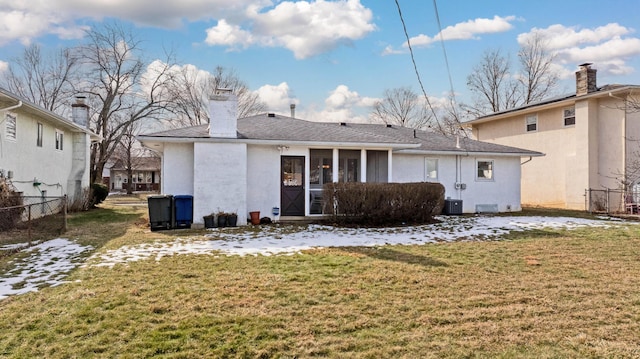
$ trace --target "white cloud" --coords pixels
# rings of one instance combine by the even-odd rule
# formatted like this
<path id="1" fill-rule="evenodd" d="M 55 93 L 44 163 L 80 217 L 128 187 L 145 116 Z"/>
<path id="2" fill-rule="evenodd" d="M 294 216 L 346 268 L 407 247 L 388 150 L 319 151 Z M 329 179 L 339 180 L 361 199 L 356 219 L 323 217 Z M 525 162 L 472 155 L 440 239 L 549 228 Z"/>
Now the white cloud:
<path id="1" fill-rule="evenodd" d="M 406 51 L 398 50 L 394 49 L 391 45 L 389 45 L 385 47 L 381 54 L 383 56 L 399 54 L 404 54 L 405 52 Z"/>
<path id="2" fill-rule="evenodd" d="M 360 39 L 375 30 L 375 25 L 371 22 L 373 17 L 371 10 L 363 6 L 359 0 L 351 0 L 332 2 L 319 0 L 317 1 L 283 1 L 272 9 L 264 13 L 255 12 L 249 15 L 253 23 L 252 33 L 259 38 L 259 44 L 263 46 L 283 46 L 292 51 L 297 59 L 308 58 L 333 49 L 340 45 L 349 44 L 354 40 Z"/>
<path id="3" fill-rule="evenodd" d="M 299 104 L 299 101 L 292 96 L 289 86 L 286 82 L 283 82 L 278 85 L 265 85 L 261 87 L 256 91 L 259 96 L 261 101 L 267 104 L 269 112 L 279 113 L 286 115 L 290 115 L 290 104 Z"/>
<path id="4" fill-rule="evenodd" d="M 164 0 L 112 0 L 90 1 L 68 0 L 38 0 L 26 2 L 14 1 L 3 5 L 0 11 L 0 46 L 16 40 L 28 45 L 33 39 L 46 34 L 54 34 L 63 39 L 82 38 L 86 26 L 77 25 L 75 21 L 88 19 L 99 20 L 109 17 L 130 21 L 138 25 L 166 28 L 176 28 L 187 22 L 218 19 L 217 25 L 207 29 L 205 43 L 238 49 L 250 46 L 283 47 L 293 52 L 295 57 L 299 59 L 311 57 L 362 38 L 374 30 L 372 11 L 361 4 L 359 0 L 326 1 L 322 0 L 298 1 L 280 1 L 274 6 L 272 0 L 184 0 L 180 1 Z"/>
<path id="5" fill-rule="evenodd" d="M 477 39 L 479 34 L 485 34 L 503 32 L 507 31 L 513 28 L 512 22 L 516 20 L 515 16 L 500 17 L 496 15 L 493 19 L 483 18 L 479 18 L 456 24 L 452 26 L 448 26 L 439 33 L 432 37 L 422 34 L 410 38 L 411 46 L 428 46 L 434 42 L 439 41 L 441 37 L 446 41 L 453 40 L 460 40 Z M 409 46 L 405 42 L 404 47 Z"/>
<path id="6" fill-rule="evenodd" d="M 240 26 L 234 25 L 230 25 L 226 20 L 222 19 L 218 23 L 217 25 L 206 30 L 207 35 L 205 41 L 206 44 L 211 45 L 216 45 L 229 46 L 235 48 L 240 47 L 245 48 L 249 46 L 254 42 L 253 37 L 250 33 L 241 29 Z"/>
<path id="7" fill-rule="evenodd" d="M 335 89 L 330 92 L 328 97 L 324 100 L 324 108 L 319 109 L 314 105 L 307 107 L 301 114 L 300 118 L 312 121 L 323 122 L 339 122 L 362 123 L 369 123 L 368 115 L 371 107 L 378 99 L 374 98 L 360 96 L 356 91 L 352 91 L 345 85 L 338 85 Z"/>
<path id="8" fill-rule="evenodd" d="M 601 73 L 613 75 L 628 75 L 635 70 L 625 62 L 640 55 L 640 38 L 630 37 L 634 30 L 615 23 L 611 23 L 592 29 L 587 28 L 569 27 L 558 24 L 552 25 L 544 29 L 534 28 L 529 32 L 518 35 L 518 43 L 524 44 L 535 35 L 541 36 L 544 40 L 548 49 L 557 55 L 557 58 L 562 65 L 569 66 L 572 70 L 565 69 L 558 71 L 564 79 L 573 76 L 576 65 L 587 62 L 594 63 Z"/>
<path id="9" fill-rule="evenodd" d="M 8 68 L 9 64 L 7 62 L 3 61 L 0 60 L 0 73 L 2 73 L 9 69 Z"/>
<path id="10" fill-rule="evenodd" d="M 552 50 L 557 49 L 563 49 L 577 46 L 582 44 L 597 43 L 621 36 L 630 34 L 633 31 L 616 23 L 612 23 L 602 26 L 593 29 L 580 29 L 576 27 L 568 27 L 558 24 L 552 25 L 544 29 L 534 28 L 529 32 L 518 35 L 517 39 L 519 44 L 525 44 L 530 38 L 536 34 L 546 39 L 548 48 Z"/>

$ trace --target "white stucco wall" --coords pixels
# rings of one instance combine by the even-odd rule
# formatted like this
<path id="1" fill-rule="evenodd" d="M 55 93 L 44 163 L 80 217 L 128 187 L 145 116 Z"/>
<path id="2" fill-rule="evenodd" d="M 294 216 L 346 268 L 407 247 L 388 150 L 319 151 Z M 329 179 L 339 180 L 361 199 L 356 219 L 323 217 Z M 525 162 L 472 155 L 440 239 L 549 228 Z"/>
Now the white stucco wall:
<path id="1" fill-rule="evenodd" d="M 17 117 L 16 140 L 6 138 L 5 111 L 0 111 L 0 168 L 7 176 L 8 170 L 13 172 L 13 185 L 26 196 L 40 196 L 42 191 L 46 191 L 47 196 L 60 196 L 68 193 L 68 187 L 73 164 L 74 134 L 69 130 L 23 111 L 19 108 L 12 111 Z M 55 131 L 57 127 L 64 133 L 64 145 L 62 150 L 55 150 Z M 43 123 L 43 140 L 42 147 L 36 146 L 37 132 L 37 122 Z M 88 186 L 88 161 L 84 173 L 81 177 L 83 186 Z M 40 182 L 40 186 L 34 186 L 34 177 Z M 78 139 L 86 135 L 78 134 Z M 88 147 L 83 150 L 88 152 Z"/>
<path id="2" fill-rule="evenodd" d="M 221 211 L 238 213 L 238 225 L 246 224 L 247 216 L 247 145 L 243 143 L 220 143 L 196 142 L 193 146 L 193 180 L 194 212 L 194 223 L 203 223 L 203 216 Z"/>
<path id="3" fill-rule="evenodd" d="M 161 193 L 173 195 L 194 195 L 194 158 L 193 143 L 165 143 L 162 158 L 162 168 L 163 180 L 161 183 Z"/>
<path id="4" fill-rule="evenodd" d="M 273 221 L 272 207 L 280 207 L 280 151 L 274 146 L 269 146 L 249 145 L 247 151 L 247 212 L 260 211 L 260 217 L 270 217 Z"/>
<path id="5" fill-rule="evenodd" d="M 393 182 L 419 182 L 429 180 L 425 176 L 425 158 L 434 158 L 438 160 L 438 182 L 445 186 L 445 198 L 458 199 L 463 200 L 463 213 L 476 213 L 476 205 L 497 204 L 500 212 L 521 211 L 520 172 L 520 157 L 486 156 L 479 157 L 471 156 L 442 156 L 394 154 L 393 167 Z M 477 160 L 490 160 L 494 162 L 494 181 L 476 180 Z M 455 188 L 455 182 L 467 184 L 465 190 Z"/>

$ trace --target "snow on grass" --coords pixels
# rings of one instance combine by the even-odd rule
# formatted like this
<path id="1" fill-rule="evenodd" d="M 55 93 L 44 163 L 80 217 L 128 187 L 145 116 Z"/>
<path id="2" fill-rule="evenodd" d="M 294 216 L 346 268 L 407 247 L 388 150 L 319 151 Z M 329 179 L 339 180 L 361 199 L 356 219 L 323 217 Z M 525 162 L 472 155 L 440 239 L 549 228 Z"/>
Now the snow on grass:
<path id="1" fill-rule="evenodd" d="M 61 284 L 67 273 L 76 267 L 80 256 L 83 252 L 91 250 L 92 247 L 79 245 L 66 239 L 58 238 L 28 248 L 21 252 L 27 255 L 16 260 L 15 267 L 6 273 L 0 274 L 0 299 L 3 299 L 10 295 L 20 294 L 32 291 L 37 291 L 40 286 L 53 286 Z"/>
<path id="2" fill-rule="evenodd" d="M 615 225 L 609 221 L 559 217 L 438 217 L 441 223 L 429 225 L 386 228 L 342 228 L 318 225 L 310 225 L 306 227 L 282 226 L 264 226 L 259 232 L 251 231 L 227 232 L 223 229 L 214 229 L 203 238 L 182 238 L 170 243 L 163 242 L 134 246 L 126 246 L 98 254 L 92 258 L 93 266 L 107 266 L 150 258 L 158 260 L 164 256 L 182 254 L 261 255 L 294 254 L 306 250 L 325 247 L 364 246 L 375 246 L 409 244 L 417 245 L 441 242 L 484 240 L 497 240 L 503 235 L 513 231 L 521 231 L 537 229 L 573 229 L 583 227 L 603 227 Z"/>
<path id="3" fill-rule="evenodd" d="M 340 228 L 320 225 L 298 226 L 279 225 L 256 228 L 227 230 L 223 229 L 214 229 L 204 236 L 191 238 L 180 238 L 172 242 L 158 242 L 124 247 L 94 254 L 88 261 L 89 266 L 107 266 L 152 258 L 158 260 L 165 256 L 185 254 L 236 255 L 290 255 L 314 248 L 350 246 L 375 246 L 409 244 L 418 245 L 441 242 L 493 240 L 500 240 L 501 236 L 510 232 L 540 229 L 571 229 L 589 227 L 604 227 L 618 225 L 622 222 L 556 217 L 466 217 L 439 216 L 440 223 L 429 225 L 386 228 Z M 43 286 L 54 286 L 63 283 L 67 273 L 84 261 L 85 253 L 94 249 L 90 246 L 82 246 L 67 239 L 58 238 L 23 249 L 20 258 L 16 259 L 12 270 L 0 274 L 0 300 L 8 296 L 34 291 Z M 0 248 L 6 250 L 17 248 L 12 245 Z"/>

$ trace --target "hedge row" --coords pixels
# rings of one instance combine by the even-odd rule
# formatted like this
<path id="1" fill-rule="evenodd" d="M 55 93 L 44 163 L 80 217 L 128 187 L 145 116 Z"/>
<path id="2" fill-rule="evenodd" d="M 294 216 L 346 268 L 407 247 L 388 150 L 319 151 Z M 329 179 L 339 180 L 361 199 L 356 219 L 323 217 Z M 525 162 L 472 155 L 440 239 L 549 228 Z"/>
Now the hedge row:
<path id="1" fill-rule="evenodd" d="M 381 225 L 410 223 L 414 224 L 429 223 L 433 221 L 433 216 L 441 213 L 444 205 L 444 198 L 445 190 L 443 184 L 422 182 L 418 183 L 350 183 L 331 183 L 325 184 L 323 193 L 324 205 L 324 213 L 333 215 L 333 220 L 337 223 L 342 223 L 374 225 Z"/>

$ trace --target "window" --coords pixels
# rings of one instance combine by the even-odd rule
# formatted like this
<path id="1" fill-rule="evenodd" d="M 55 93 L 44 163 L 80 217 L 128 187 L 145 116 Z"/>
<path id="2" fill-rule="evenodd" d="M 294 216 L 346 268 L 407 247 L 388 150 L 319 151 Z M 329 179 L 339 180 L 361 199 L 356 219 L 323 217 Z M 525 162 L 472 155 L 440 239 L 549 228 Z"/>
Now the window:
<path id="1" fill-rule="evenodd" d="M 575 125 L 575 107 L 569 107 L 571 108 L 566 108 L 563 110 L 564 126 L 570 126 Z"/>
<path id="2" fill-rule="evenodd" d="M 7 113 L 6 116 L 5 120 L 6 124 L 6 138 L 15 140 L 17 137 L 17 117 L 15 114 L 11 113 Z"/>
<path id="3" fill-rule="evenodd" d="M 43 124 L 41 123 L 37 123 L 37 144 L 36 142 L 37 147 L 42 147 L 43 145 Z"/>
<path id="4" fill-rule="evenodd" d="M 62 131 L 56 130 L 55 133 L 55 146 L 56 150 L 60 150 L 61 151 L 63 150 L 64 138 L 64 134 Z"/>
<path id="5" fill-rule="evenodd" d="M 323 214 L 323 206 L 322 197 L 324 184 L 333 182 L 333 150 L 329 149 L 310 149 L 310 174 L 309 179 L 310 183 L 309 200 L 309 208 L 310 214 Z"/>
<path id="6" fill-rule="evenodd" d="M 487 160 L 480 160 L 478 161 L 477 162 L 477 179 L 480 180 L 493 180 L 493 161 Z"/>
<path id="7" fill-rule="evenodd" d="M 339 150 L 339 182 L 358 182 L 360 179 L 359 171 L 360 173 L 360 161 L 361 151 L 357 150 Z"/>
<path id="8" fill-rule="evenodd" d="M 315 149 L 310 149 L 310 175 L 309 177 L 311 188 L 322 188 L 324 184 L 332 182 L 332 178 L 333 150 Z"/>
<path id="9" fill-rule="evenodd" d="M 537 115 L 527 115 L 526 118 L 526 131 L 528 132 L 532 132 L 537 131 Z"/>
<path id="10" fill-rule="evenodd" d="M 430 181 L 437 181 L 438 177 L 438 161 L 437 159 L 429 158 L 425 158 L 425 181 L 429 182 Z"/>

